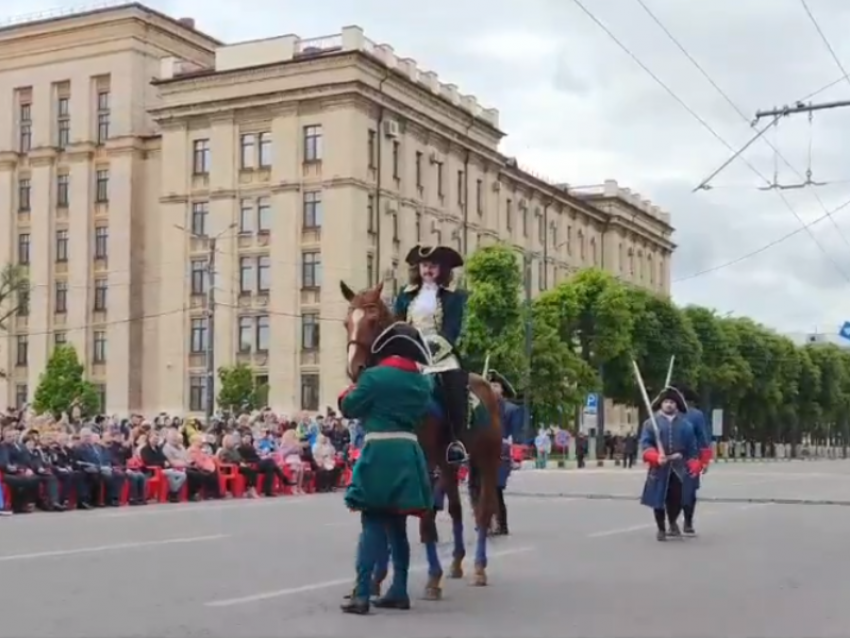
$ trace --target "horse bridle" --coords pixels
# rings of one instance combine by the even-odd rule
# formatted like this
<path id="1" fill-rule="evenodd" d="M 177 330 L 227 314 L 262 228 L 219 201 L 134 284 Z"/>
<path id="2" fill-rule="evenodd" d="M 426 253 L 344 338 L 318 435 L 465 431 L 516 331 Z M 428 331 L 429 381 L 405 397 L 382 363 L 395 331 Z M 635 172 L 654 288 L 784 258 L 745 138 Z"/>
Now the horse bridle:
<path id="1" fill-rule="evenodd" d="M 353 345 L 363 349 L 367 352 L 366 367 L 370 367 L 373 364 L 374 358 L 372 351 L 372 344 L 367 344 L 358 339 L 352 339 L 347 342 L 346 347 L 347 350 Z M 354 309 L 365 310 L 376 310 L 380 312 L 380 306 L 378 302 L 374 302 L 361 305 L 356 308 L 349 308 L 349 315 Z M 386 306 L 383 307 L 386 311 Z"/>

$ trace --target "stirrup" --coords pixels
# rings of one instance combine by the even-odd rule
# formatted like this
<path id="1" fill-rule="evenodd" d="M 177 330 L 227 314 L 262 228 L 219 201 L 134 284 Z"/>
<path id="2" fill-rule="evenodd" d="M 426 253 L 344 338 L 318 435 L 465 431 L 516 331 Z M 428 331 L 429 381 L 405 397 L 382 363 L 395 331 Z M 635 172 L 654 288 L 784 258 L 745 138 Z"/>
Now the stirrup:
<path id="1" fill-rule="evenodd" d="M 453 441 L 446 449 L 446 462 L 453 465 L 465 463 L 468 459 L 468 455 L 464 445 L 459 441 Z"/>

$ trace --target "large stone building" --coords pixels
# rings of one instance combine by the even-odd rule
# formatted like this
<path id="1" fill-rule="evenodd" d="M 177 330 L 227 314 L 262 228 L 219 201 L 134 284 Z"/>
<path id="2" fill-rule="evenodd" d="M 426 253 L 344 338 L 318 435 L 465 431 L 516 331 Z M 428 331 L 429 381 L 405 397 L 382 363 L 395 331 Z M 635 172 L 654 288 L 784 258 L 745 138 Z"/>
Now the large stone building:
<path id="1" fill-rule="evenodd" d="M 552 286 L 577 268 L 596 265 L 660 292 L 669 291 L 670 216 L 611 181 L 596 189 L 567 189 L 539 179 L 499 152 L 499 115 L 386 45 L 375 44 L 357 27 L 346 27 L 337 35 L 307 40 L 291 35 L 227 46 L 198 31 L 190 19 L 175 20 L 136 3 L 14 24 L 0 30 L 0 182 L 0 262 L 27 265 L 32 286 L 28 306 L 11 322 L 0 353 L 0 407 L 30 398 L 54 343 L 75 344 L 111 412 L 203 411 L 208 324 L 208 257 L 215 238 L 215 366 L 246 362 L 270 385 L 270 405 L 286 413 L 332 405 L 345 380 L 344 302 L 338 289 L 340 279 L 357 288 L 382 280 L 388 289 L 397 289 L 405 279 L 404 255 L 415 243 L 448 243 L 467 253 L 491 242 L 506 241 L 531 257 L 534 290 Z"/>

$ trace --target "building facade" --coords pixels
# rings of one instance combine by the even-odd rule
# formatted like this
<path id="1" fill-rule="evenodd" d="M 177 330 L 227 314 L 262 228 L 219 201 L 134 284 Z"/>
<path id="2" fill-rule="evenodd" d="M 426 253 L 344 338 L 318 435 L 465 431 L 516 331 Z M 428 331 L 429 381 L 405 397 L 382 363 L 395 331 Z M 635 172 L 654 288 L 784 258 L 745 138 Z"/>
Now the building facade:
<path id="1" fill-rule="evenodd" d="M 20 402 L 33 391 L 53 344 L 64 339 L 76 346 L 111 412 L 203 412 L 206 393 L 206 355 L 211 344 L 216 367 L 244 362 L 270 387 L 270 406 L 285 413 L 331 407 L 345 381 L 345 303 L 338 288 L 340 279 L 357 289 L 382 281 L 389 295 L 406 282 L 405 254 L 415 244 L 447 243 L 466 253 L 493 242 L 506 241 L 531 258 L 534 291 L 551 287 L 577 269 L 595 265 L 664 294 L 669 292 L 669 263 L 673 248 L 669 215 L 610 181 L 597 188 L 574 189 L 544 182 L 499 152 L 499 115 L 386 46 L 372 43 L 359 27 L 345 27 L 339 35 L 306 40 L 292 35 L 225 46 L 195 30 L 190 20 L 174 20 L 136 4 L 0 29 L 0 47 L 14 52 L 0 60 L 1 111 L 14 114 L 0 125 L 0 227 L 10 229 L 8 241 L 0 242 L 0 263 L 26 263 L 33 288 L 27 309 L 12 322 L 0 359 L 8 373 L 0 383 L 0 404 Z M 210 303 L 208 269 L 214 256 L 214 307 Z M 209 314 L 213 308 L 215 331 L 211 338 Z"/>

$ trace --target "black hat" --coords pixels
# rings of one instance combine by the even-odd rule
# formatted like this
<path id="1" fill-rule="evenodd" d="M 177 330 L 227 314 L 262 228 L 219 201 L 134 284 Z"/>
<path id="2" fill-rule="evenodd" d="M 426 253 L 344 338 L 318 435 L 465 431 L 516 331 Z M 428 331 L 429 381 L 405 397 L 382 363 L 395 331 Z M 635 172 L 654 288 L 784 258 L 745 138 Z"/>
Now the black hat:
<path id="1" fill-rule="evenodd" d="M 699 396 L 695 390 L 688 386 L 680 386 L 679 389 L 682 395 L 688 403 L 697 403 L 699 400 Z"/>
<path id="2" fill-rule="evenodd" d="M 432 362 L 430 351 L 420 331 L 411 325 L 404 322 L 396 322 L 383 331 L 375 340 L 371 348 L 372 354 L 382 357 L 398 356 L 415 362 L 425 366 L 430 366 Z"/>
<path id="3" fill-rule="evenodd" d="M 410 265 L 417 265 L 424 261 L 435 263 L 447 270 L 451 270 L 464 265 L 463 257 L 456 251 L 450 247 L 442 246 L 430 247 L 418 245 L 409 251 L 406 258 L 406 262 Z"/>
<path id="4" fill-rule="evenodd" d="M 676 403 L 677 409 L 682 413 L 686 413 L 688 409 L 686 401 L 679 390 L 672 386 L 668 386 L 657 396 L 652 406 L 653 410 L 658 410 L 662 402 L 666 400 L 670 400 Z"/>
<path id="5" fill-rule="evenodd" d="M 502 394 L 504 398 L 509 399 L 514 398 L 516 395 L 514 388 L 502 374 L 495 370 L 489 370 L 488 373 L 487 378 L 490 383 L 498 383 L 502 388 Z"/>

